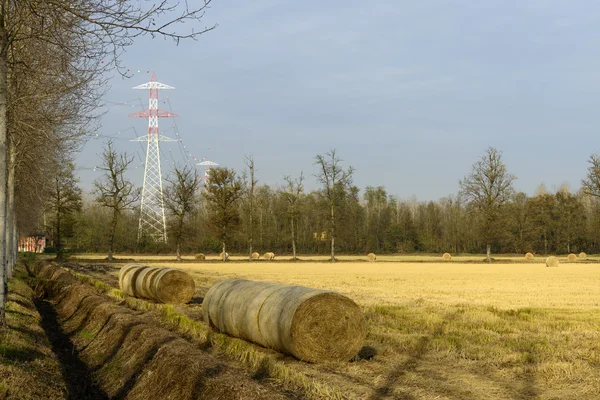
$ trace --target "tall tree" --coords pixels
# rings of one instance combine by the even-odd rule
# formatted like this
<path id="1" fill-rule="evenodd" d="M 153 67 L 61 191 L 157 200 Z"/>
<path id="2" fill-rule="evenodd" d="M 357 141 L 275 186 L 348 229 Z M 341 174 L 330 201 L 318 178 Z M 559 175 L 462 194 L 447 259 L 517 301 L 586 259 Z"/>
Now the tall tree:
<path id="1" fill-rule="evenodd" d="M 239 225 L 240 220 L 238 202 L 243 194 L 243 184 L 241 179 L 236 176 L 235 170 L 226 168 L 214 168 L 209 171 L 209 177 L 203 193 L 209 213 L 209 226 L 221 243 L 223 261 L 227 261 L 227 243 Z"/>
<path id="2" fill-rule="evenodd" d="M 502 152 L 492 147 L 488 147 L 484 155 L 472 166 L 472 171 L 459 182 L 461 194 L 470 206 L 478 210 L 481 214 L 482 231 L 486 245 L 487 262 L 491 262 L 491 247 L 501 231 L 500 215 L 503 207 L 509 200 L 514 191 L 512 184 L 516 177 L 509 173 L 502 159 Z"/>
<path id="3" fill-rule="evenodd" d="M 256 206 L 255 192 L 258 181 L 255 178 L 255 164 L 253 155 L 245 157 L 245 162 L 248 169 L 248 174 L 245 178 L 245 186 L 248 223 L 247 234 L 249 257 L 249 261 L 252 261 L 254 230 Z"/>
<path id="4" fill-rule="evenodd" d="M 286 183 L 283 189 L 282 194 L 287 203 L 287 214 L 290 221 L 291 238 L 292 244 L 293 259 L 295 262 L 297 258 L 296 251 L 296 222 L 299 215 L 299 201 L 304 189 L 303 184 L 304 177 L 302 171 L 299 177 L 295 179 L 290 176 L 285 176 L 284 179 Z"/>
<path id="5" fill-rule="evenodd" d="M 169 184 L 165 191 L 165 204 L 170 212 L 175 218 L 174 230 L 174 234 L 176 245 L 176 252 L 177 260 L 181 261 L 180 247 L 183 236 L 186 219 L 196 206 L 196 193 L 201 181 L 196 169 L 185 166 L 183 168 L 179 167 L 175 167 L 173 173 L 174 177 L 167 177 L 166 179 Z"/>
<path id="6" fill-rule="evenodd" d="M 64 238 L 72 235 L 73 214 L 81 210 L 82 204 L 82 194 L 81 190 L 78 186 L 78 180 L 74 174 L 75 167 L 72 161 L 67 159 L 63 160 L 56 165 L 55 174 L 54 172 L 47 210 L 51 216 L 50 220 L 52 231 L 53 242 L 57 252 L 57 260 L 62 262 L 64 251 Z M 69 229 L 65 233 L 65 228 Z"/>
<path id="7" fill-rule="evenodd" d="M 595 197 L 600 198 L 600 156 L 595 153 L 590 156 L 588 162 L 589 164 L 586 177 L 581 183 L 583 191 L 587 194 Z"/>
<path id="8" fill-rule="evenodd" d="M 114 248 L 115 236 L 118 220 L 122 212 L 131 207 L 139 200 L 140 194 L 140 190 L 134 186 L 135 185 L 124 176 L 130 164 L 135 160 L 133 156 L 128 156 L 126 152 L 118 153 L 114 150 L 112 141 L 108 141 L 107 145 L 103 152 L 101 165 L 97 168 L 104 172 L 101 178 L 94 180 L 93 184 L 97 202 L 101 205 L 110 209 L 112 213 L 109 231 L 108 246 L 108 260 L 112 261 Z"/>
<path id="9" fill-rule="evenodd" d="M 354 169 L 350 166 L 345 171 L 341 165 L 342 160 L 338 157 L 334 148 L 324 155 L 320 154 L 315 157 L 315 164 L 320 168 L 316 175 L 318 182 L 323 185 L 323 195 L 327 202 L 329 208 L 331 251 L 331 262 L 335 262 L 336 215 L 336 210 L 344 199 L 346 194 L 347 189 L 351 186 Z"/>

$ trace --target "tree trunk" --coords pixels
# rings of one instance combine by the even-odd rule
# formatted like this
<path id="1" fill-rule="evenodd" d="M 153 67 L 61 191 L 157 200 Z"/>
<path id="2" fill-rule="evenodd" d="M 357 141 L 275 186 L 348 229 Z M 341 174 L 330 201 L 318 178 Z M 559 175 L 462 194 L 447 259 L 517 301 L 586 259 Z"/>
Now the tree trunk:
<path id="1" fill-rule="evenodd" d="M 57 207 L 56 218 L 56 245 L 57 257 L 56 257 L 58 261 L 62 261 L 63 259 L 62 243 L 60 221 L 60 206 Z"/>
<path id="2" fill-rule="evenodd" d="M 6 151 L 7 133 L 7 60 L 5 51 L 6 37 L 7 33 L 4 28 L 3 23 L 0 23 L 0 189 L 0 228 L 0 326 L 6 325 L 5 314 L 5 304 L 7 292 L 6 247 L 6 205 L 6 189 L 7 155 Z"/>
<path id="3" fill-rule="evenodd" d="M 7 221 L 6 231 L 7 239 L 6 247 L 7 263 L 7 279 L 11 279 L 12 277 L 14 267 L 16 263 L 16 257 L 14 249 L 16 245 L 14 236 L 15 226 L 15 214 L 14 199 L 15 161 L 16 155 L 15 150 L 10 143 L 7 145 L 8 163 L 7 192 L 7 211 L 6 215 Z"/>
<path id="4" fill-rule="evenodd" d="M 108 259 L 109 261 L 113 261 L 113 257 L 114 241 L 118 215 L 116 209 L 113 209 L 113 214 L 109 235 L 109 240 Z"/>
<path id="5" fill-rule="evenodd" d="M 222 245 L 222 258 L 223 262 L 227 261 L 226 248 L 226 244 L 223 240 Z"/>
<path id="6" fill-rule="evenodd" d="M 489 263 L 491 263 L 491 244 L 488 243 L 486 247 L 487 261 Z"/>
<path id="7" fill-rule="evenodd" d="M 335 209 L 333 205 L 331 205 L 331 262 L 335 262 Z"/>
<path id="8" fill-rule="evenodd" d="M 177 261 L 182 261 L 180 253 L 180 242 L 178 238 L 176 246 L 176 253 Z"/>
<path id="9" fill-rule="evenodd" d="M 296 261 L 296 249 L 295 236 L 294 223 L 294 219 L 292 216 L 291 221 L 291 228 L 292 242 L 293 256 L 293 260 Z"/>

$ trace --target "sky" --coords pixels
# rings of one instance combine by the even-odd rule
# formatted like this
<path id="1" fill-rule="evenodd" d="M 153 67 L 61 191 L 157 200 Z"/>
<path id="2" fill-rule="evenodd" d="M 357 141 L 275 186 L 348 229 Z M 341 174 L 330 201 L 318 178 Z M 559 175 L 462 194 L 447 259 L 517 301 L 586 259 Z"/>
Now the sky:
<path id="1" fill-rule="evenodd" d="M 304 2 L 214 0 L 203 19 L 203 26 L 219 25 L 195 41 L 183 41 L 178 45 L 160 38 L 141 37 L 122 55 L 122 63 L 134 73 L 128 80 L 115 76 L 105 97 L 107 106 L 97 138 L 89 140 L 77 159 L 82 187 L 88 192 L 99 172 L 94 170 L 107 139 L 113 136 L 116 148 L 137 157 L 130 178 L 142 186 L 145 148 L 128 140 L 147 133 L 147 120 L 126 117 L 148 105 L 148 91 L 131 89 L 149 80 L 149 71 L 154 71 L 159 81 L 176 89 L 160 91 L 160 108 L 178 113 L 175 129 L 171 120 L 160 119 L 161 133 L 182 142 L 162 144 L 164 177 L 174 162 L 205 158 L 242 172 L 246 155 L 254 155 L 258 184 L 281 185 L 285 175 L 297 176 L 303 171 L 307 190 L 317 189 L 315 156 L 335 149 L 345 165 L 355 167 L 354 182 L 360 188 L 381 185 L 397 197 L 433 200 L 458 193 L 458 182 L 490 145 L 501 150 L 508 170 L 516 176 L 515 189 L 532 195 L 542 182 L 551 190 L 567 183 L 573 192 L 578 190 L 592 152 L 600 152 L 600 29 L 600 4 L 592 1 L 514 0 L 459 1 L 441 0 L 401 1 L 397 0 Z"/>

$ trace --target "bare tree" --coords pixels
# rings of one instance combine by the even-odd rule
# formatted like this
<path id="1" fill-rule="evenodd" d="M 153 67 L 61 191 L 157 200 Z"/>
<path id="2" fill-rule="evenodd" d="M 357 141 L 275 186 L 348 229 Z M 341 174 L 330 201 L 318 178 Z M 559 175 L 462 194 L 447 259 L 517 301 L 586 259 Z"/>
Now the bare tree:
<path id="1" fill-rule="evenodd" d="M 140 190 L 133 185 L 133 183 L 125 178 L 125 174 L 130 164 L 134 161 L 134 156 L 129 157 L 126 152 L 118 153 L 113 149 L 112 141 L 109 141 L 102 155 L 102 165 L 97 168 L 104 172 L 103 176 L 93 182 L 94 186 L 94 193 L 99 204 L 112 210 L 112 215 L 109 232 L 108 251 L 108 260 L 112 261 L 114 247 L 115 233 L 119 217 L 124 210 L 130 208 L 139 200 L 140 194 Z"/>
<path id="2" fill-rule="evenodd" d="M 0 3 L 0 189 L 0 298 L 0 325 L 5 324 L 4 309 L 7 268 L 7 239 L 9 226 L 6 220 L 13 215 L 13 209 L 7 209 L 7 196 L 11 189 L 7 185 L 8 162 L 7 157 L 7 140 L 10 128 L 8 109 L 12 101 L 9 97 L 9 74 L 14 66 L 19 65 L 29 70 L 37 70 L 42 60 L 61 65 L 63 70 L 49 77 L 39 89 L 56 82 L 68 89 L 61 99 L 62 104 L 71 104 L 81 117 L 95 113 L 99 97 L 105 89 L 104 72 L 114 68 L 121 74 L 127 76 L 129 71 L 120 63 L 120 56 L 126 46 L 131 45 L 136 37 L 147 34 L 174 39 L 177 43 L 180 39 L 195 38 L 215 27 L 201 27 L 195 30 L 211 0 L 198 1 L 193 8 L 187 4 L 171 3 L 166 1 L 144 2 L 129 0 L 93 0 L 82 2 L 75 2 L 64 0 L 5 0 Z M 33 48 L 47 48 L 53 55 L 50 59 L 38 58 L 29 64 L 17 56 Z M 179 31 L 175 28 L 186 22 L 192 22 L 192 28 L 186 32 Z M 41 89 L 36 98 L 42 98 L 45 94 Z M 74 132 L 67 127 L 62 132 Z M 76 135 L 81 135 L 81 131 L 76 131 Z"/>
<path id="3" fill-rule="evenodd" d="M 174 233 L 176 244 L 176 252 L 177 260 L 181 262 L 180 246 L 184 232 L 186 218 L 196 207 L 196 192 L 201 182 L 201 180 L 196 169 L 185 166 L 182 168 L 176 166 L 173 172 L 174 176 L 165 178 L 169 184 L 165 191 L 165 204 L 170 212 L 175 218 Z"/>
<path id="4" fill-rule="evenodd" d="M 296 251 L 296 221 L 300 213 L 298 202 L 304 189 L 303 184 L 304 177 L 302 171 L 299 177 L 295 179 L 290 176 L 285 176 L 284 179 L 286 183 L 282 193 L 286 200 L 288 205 L 287 210 L 288 217 L 290 218 L 291 235 L 293 255 L 293 260 L 297 260 Z"/>
<path id="5" fill-rule="evenodd" d="M 203 195 L 207 202 L 207 206 L 209 213 L 209 223 L 212 230 L 220 241 L 222 245 L 222 251 L 223 261 L 227 261 L 226 245 L 228 240 L 237 228 L 240 222 L 239 211 L 237 205 L 239 200 L 243 194 L 243 183 L 237 176 L 233 169 L 222 168 L 214 168 L 209 171 L 209 177 Z"/>
<path id="6" fill-rule="evenodd" d="M 487 261 L 491 263 L 491 246 L 501 230 L 500 222 L 501 209 L 510 199 L 514 192 L 512 184 L 516 177 L 508 172 L 506 167 L 502 160 L 502 152 L 492 147 L 488 147 L 484 154 L 472 167 L 471 173 L 459 181 L 461 196 L 467 201 L 468 205 L 476 209 L 481 213 L 482 221 L 482 230 L 486 244 Z"/>
<path id="7" fill-rule="evenodd" d="M 331 256 L 331 261 L 335 263 L 336 215 L 336 210 L 340 205 L 346 196 L 346 192 L 352 183 L 352 176 L 354 172 L 354 168 L 350 166 L 346 171 L 341 166 L 342 159 L 337 156 L 335 148 L 324 155 L 317 155 L 315 158 L 315 163 L 320 169 L 316 175 L 317 179 L 323 186 L 323 194 L 328 204 L 330 213 Z"/>
<path id="8" fill-rule="evenodd" d="M 248 219 L 248 228 L 247 235 L 249 250 L 249 261 L 252 261 L 254 230 L 254 220 L 256 208 L 255 199 L 255 190 L 258 182 L 255 178 L 255 164 L 253 155 L 245 157 L 245 163 L 248 168 L 248 177 L 244 176 L 246 191 Z"/>
<path id="9" fill-rule="evenodd" d="M 587 194 L 595 197 L 600 199 L 600 156 L 595 153 L 590 156 L 588 161 L 590 165 L 589 164 L 587 175 L 585 179 L 583 179 L 581 183 L 583 191 Z"/>

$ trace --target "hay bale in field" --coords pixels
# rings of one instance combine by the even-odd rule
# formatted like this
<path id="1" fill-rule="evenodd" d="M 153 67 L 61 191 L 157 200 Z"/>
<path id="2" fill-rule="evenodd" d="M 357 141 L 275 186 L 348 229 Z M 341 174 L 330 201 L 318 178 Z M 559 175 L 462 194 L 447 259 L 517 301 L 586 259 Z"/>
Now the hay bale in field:
<path id="1" fill-rule="evenodd" d="M 205 260 L 205 255 L 203 253 L 199 253 L 195 255 L 195 259 L 200 260 Z"/>
<path id="2" fill-rule="evenodd" d="M 368 261 L 370 262 L 374 262 L 376 259 L 376 255 L 374 253 L 370 253 L 366 256 L 368 257 Z"/>
<path id="3" fill-rule="evenodd" d="M 572 253 L 567 256 L 567 261 L 570 262 L 575 262 L 577 259 L 577 255 L 576 255 Z"/>
<path id="4" fill-rule="evenodd" d="M 528 260 L 532 260 L 534 259 L 534 255 L 530 252 L 529 252 L 525 254 L 525 259 Z"/>
<path id="5" fill-rule="evenodd" d="M 141 264 L 128 264 L 121 268 L 119 275 L 119 286 L 122 291 L 133 297 L 151 299 L 159 302 L 176 304 L 189 302 L 193 296 L 195 291 L 195 284 L 192 278 L 186 273 L 180 270 L 169 268 L 155 268 L 139 265 Z"/>
<path id="6" fill-rule="evenodd" d="M 585 260 L 587 258 L 587 254 L 584 252 L 580 252 L 582 253 L 579 253 L 578 257 L 583 260 Z"/>
<path id="7" fill-rule="evenodd" d="M 366 332 L 365 320 L 362 311 L 351 299 L 336 292 L 315 289 L 298 286 L 290 286 L 266 282 L 257 282 L 245 280 L 226 280 L 213 285 L 207 292 L 203 302 L 205 320 L 216 330 L 292 355 L 300 360 L 318 362 L 335 360 L 348 361 L 358 353 L 365 338 Z"/>
<path id="8" fill-rule="evenodd" d="M 223 253 L 222 251 L 219 255 L 219 259 L 222 260 L 223 260 Z M 225 253 L 225 260 L 228 260 L 229 258 L 229 254 L 227 253 Z"/>
<path id="9" fill-rule="evenodd" d="M 274 253 L 270 252 L 265 252 L 261 258 L 265 260 L 273 260 L 275 256 Z"/>
<path id="10" fill-rule="evenodd" d="M 546 266 L 549 267 L 558 267 L 559 263 L 560 263 L 558 258 L 555 256 L 548 256 L 546 260 Z"/>
<path id="11" fill-rule="evenodd" d="M 251 256 L 252 260 L 258 260 L 260 256 L 258 252 L 253 252 Z"/>
<path id="12" fill-rule="evenodd" d="M 443 257 L 444 260 L 450 260 L 452 257 L 450 253 L 444 253 L 442 257 Z"/>

